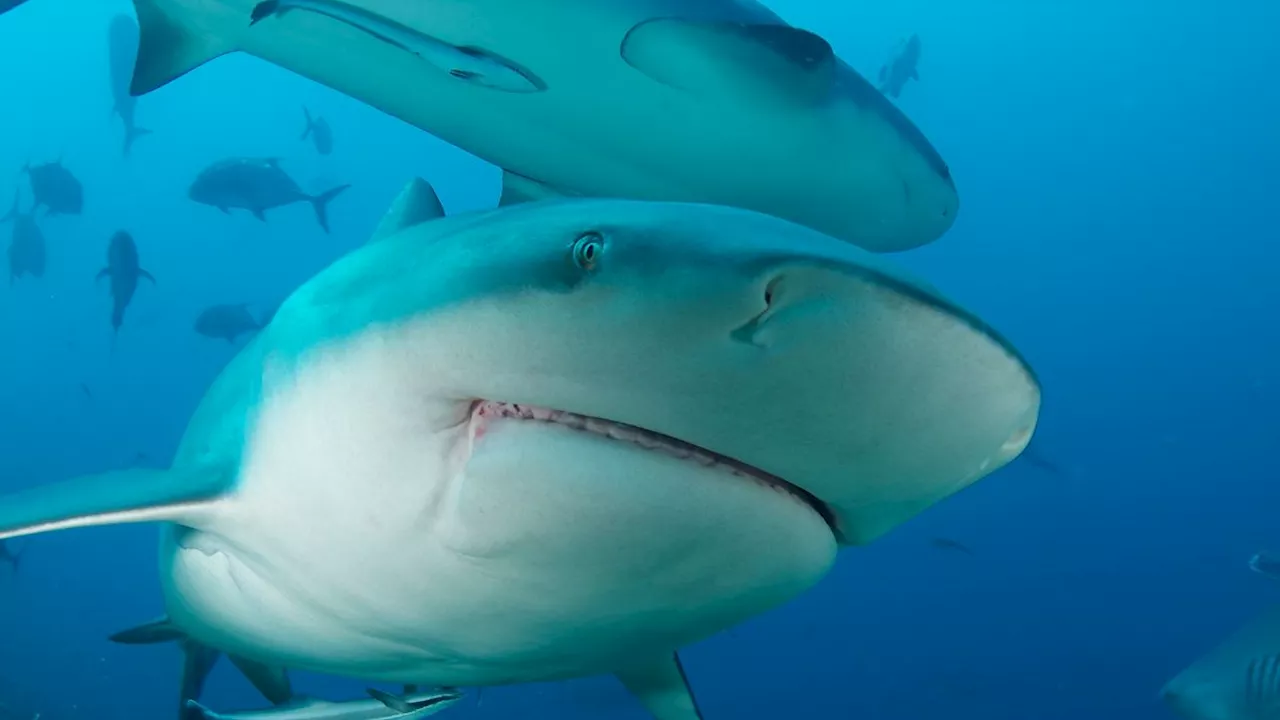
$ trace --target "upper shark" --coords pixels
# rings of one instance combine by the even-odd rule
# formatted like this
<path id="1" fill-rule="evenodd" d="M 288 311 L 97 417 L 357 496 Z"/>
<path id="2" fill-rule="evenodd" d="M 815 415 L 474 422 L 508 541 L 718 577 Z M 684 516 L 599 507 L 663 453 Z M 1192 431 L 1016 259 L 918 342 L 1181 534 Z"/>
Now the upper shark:
<path id="1" fill-rule="evenodd" d="M 788 24 L 753 0 L 483 0 L 427 2 L 385 0 L 134 0 L 141 36 L 130 92 L 146 94 L 223 54 L 242 50 L 354 97 L 433 134 L 504 169 L 504 201 L 559 195 L 712 203 L 746 208 L 787 219 L 874 251 L 904 250 L 931 242 L 951 227 L 959 202 L 948 167 L 917 126 L 836 54 L 824 38 Z"/>
<path id="2" fill-rule="evenodd" d="M 1038 381 L 1014 348 L 980 319 L 866 251 L 782 219 L 728 206 L 607 199 L 550 199 L 444 218 L 431 187 L 419 179 L 405 189 L 368 242 L 300 286 L 216 378 L 192 416 L 169 469 L 129 469 L 42 485 L 0 497 L 0 539 L 68 528 L 159 520 L 161 585 L 171 627 L 205 646 L 272 668 L 292 668 L 375 681 L 458 687 L 539 681 L 613 672 L 658 720 L 702 718 L 675 651 L 804 593 L 828 572 L 841 546 L 866 543 L 1014 459 L 1031 439 L 1041 405 Z"/>

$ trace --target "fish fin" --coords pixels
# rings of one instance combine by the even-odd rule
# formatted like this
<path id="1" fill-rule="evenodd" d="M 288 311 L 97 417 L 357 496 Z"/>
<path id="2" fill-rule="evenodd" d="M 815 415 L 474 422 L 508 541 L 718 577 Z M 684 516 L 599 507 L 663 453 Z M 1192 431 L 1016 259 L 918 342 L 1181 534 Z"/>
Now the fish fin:
<path id="1" fill-rule="evenodd" d="M 139 277 L 149 280 L 153 285 L 157 284 L 155 278 L 149 272 L 144 269 L 139 268 L 138 271 Z"/>
<path id="2" fill-rule="evenodd" d="M 678 654 L 674 654 L 646 663 L 641 663 L 615 673 L 624 686 L 638 699 L 656 720 L 702 720 L 703 716 L 691 689 Z"/>
<path id="3" fill-rule="evenodd" d="M 697 20 L 675 17 L 660 17 L 643 21 L 629 30 L 620 47 L 623 60 L 638 71 L 666 86 L 705 95 L 727 95 L 774 104 L 780 101 L 807 104 L 826 100 L 835 84 L 838 62 L 833 49 L 825 39 L 811 32 L 783 24 L 759 24 Z"/>
<path id="4" fill-rule="evenodd" d="M 194 699 L 186 699 L 184 704 L 180 709 L 180 720 L 214 720 L 218 717 L 211 710 Z"/>
<path id="5" fill-rule="evenodd" d="M 125 157 L 129 156 L 130 151 L 134 142 L 139 138 L 152 134 L 152 130 L 135 126 L 125 127 L 125 134 L 123 148 L 123 154 Z"/>
<path id="6" fill-rule="evenodd" d="M 304 131 L 299 140 L 305 140 L 311 133 L 314 127 L 314 123 L 308 108 L 304 106 L 303 108 L 306 124 Z"/>
<path id="7" fill-rule="evenodd" d="M 233 654 L 227 654 L 230 660 L 259 692 L 272 704 L 278 706 L 286 704 L 295 698 L 289 677 L 285 668 L 269 665 Z"/>
<path id="8" fill-rule="evenodd" d="M 173 624 L 167 615 L 141 625 L 121 631 L 109 636 L 108 640 L 115 643 L 132 645 L 145 644 L 152 644 L 185 640 L 188 634 Z"/>
<path id="9" fill-rule="evenodd" d="M 402 697 L 374 688 L 367 688 L 366 691 L 370 696 L 377 700 L 390 709 L 402 714 L 414 713 L 415 707 Z"/>
<path id="10" fill-rule="evenodd" d="M 331 189 L 316 196 L 312 196 L 308 198 L 312 204 L 318 222 L 326 234 L 330 231 L 328 222 L 327 211 L 327 204 L 351 186 L 348 183 Z"/>
<path id="11" fill-rule="evenodd" d="M 233 485 L 236 475 L 227 468 L 218 466 L 197 466 L 164 470 L 138 468 L 78 477 L 58 482 L 42 484 L 0 496 L 0 539 L 4 539 L 72 528 L 139 522 L 164 521 L 190 525 L 197 522 L 210 505 Z"/>
<path id="12" fill-rule="evenodd" d="M 508 170 L 503 170 L 501 195 L 498 203 L 499 207 L 503 207 L 516 204 L 566 196 L 568 193 L 562 192 L 545 183 L 538 181 Z"/>
<path id="13" fill-rule="evenodd" d="M 419 177 L 414 177 L 400 192 L 384 215 L 368 242 L 372 244 L 410 227 L 443 217 L 445 212 L 435 191 L 427 181 Z"/>
<path id="14" fill-rule="evenodd" d="M 183 666 L 180 684 L 179 713 L 180 720 L 190 720 L 201 715 L 191 712 L 190 703 L 199 699 L 206 681 L 221 654 L 219 651 L 194 640 L 186 639 L 181 643 L 183 652 Z"/>
<path id="15" fill-rule="evenodd" d="M 279 8 L 279 4 L 278 0 L 265 0 L 256 5 L 251 12 L 250 19 L 250 26 L 255 25 L 262 20 L 273 15 L 278 15 L 282 14 L 286 11 Z"/>
<path id="16" fill-rule="evenodd" d="M 230 211 L 228 207 L 222 206 L 217 206 L 219 210 L 225 214 L 230 214 Z"/>
<path id="17" fill-rule="evenodd" d="M 266 220 L 264 210 L 261 208 L 249 208 L 252 215 L 259 220 L 265 222 Z"/>
<path id="18" fill-rule="evenodd" d="M 133 0 L 139 28 L 138 48 L 129 91 L 132 96 L 141 96 L 164 86 L 207 62 L 237 49 L 234 41 L 228 39 L 226 29 L 195 27 L 194 18 L 183 17 L 194 12 L 182 8 L 176 3 L 162 3 L 158 0 Z"/>
<path id="19" fill-rule="evenodd" d="M 110 277 L 110 268 L 106 267 L 101 270 L 95 277 L 95 282 L 100 281 L 104 278 Z"/>

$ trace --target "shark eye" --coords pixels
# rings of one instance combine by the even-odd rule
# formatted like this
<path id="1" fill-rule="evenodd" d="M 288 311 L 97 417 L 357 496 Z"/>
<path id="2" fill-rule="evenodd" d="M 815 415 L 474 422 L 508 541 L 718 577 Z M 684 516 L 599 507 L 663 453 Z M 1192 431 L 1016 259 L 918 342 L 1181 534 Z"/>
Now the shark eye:
<path id="1" fill-rule="evenodd" d="M 582 234 L 576 239 L 572 248 L 572 255 L 574 263 L 580 268 L 588 271 L 593 270 L 598 263 L 604 247 L 604 237 L 598 232 L 591 231 Z"/>

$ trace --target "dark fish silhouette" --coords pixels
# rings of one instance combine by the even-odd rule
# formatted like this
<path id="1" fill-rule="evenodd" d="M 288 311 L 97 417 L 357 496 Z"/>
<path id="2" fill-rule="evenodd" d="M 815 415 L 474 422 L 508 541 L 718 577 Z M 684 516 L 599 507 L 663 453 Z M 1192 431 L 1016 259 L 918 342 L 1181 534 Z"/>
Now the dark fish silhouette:
<path id="1" fill-rule="evenodd" d="M 893 60 L 880 68 L 879 75 L 879 88 L 882 93 L 897 99 L 908 80 L 919 80 L 917 68 L 921 52 L 921 43 L 917 35 L 913 34 L 906 42 Z"/>
<path id="2" fill-rule="evenodd" d="M 194 329 L 196 333 L 206 337 L 225 340 L 229 343 L 234 343 L 239 336 L 257 331 L 263 327 L 250 313 L 246 303 L 213 305 L 203 310 L 195 320 Z"/>
<path id="3" fill-rule="evenodd" d="M 960 542 L 952 539 L 941 537 L 933 537 L 930 542 L 933 547 L 944 550 L 949 550 L 963 553 L 971 556 L 975 554 L 972 549 Z"/>
<path id="4" fill-rule="evenodd" d="M 124 127 L 123 154 L 127 157 L 134 142 L 138 138 L 151 133 L 151 131 L 137 126 L 134 117 L 137 98 L 130 94 L 129 89 L 132 77 L 139 39 L 139 28 L 133 17 L 125 14 L 117 14 L 111 20 L 108 40 L 109 52 L 108 59 L 110 88 L 114 102 L 113 110 L 122 120 Z"/>
<path id="5" fill-rule="evenodd" d="M 105 277 L 110 279 L 113 302 L 112 317 L 113 331 L 117 332 L 122 323 L 124 314 L 134 295 L 140 278 L 145 278 L 155 284 L 155 278 L 140 266 L 136 246 L 131 236 L 126 231 L 117 231 L 110 240 L 107 256 L 107 266 L 98 273 L 98 279 Z"/>
<path id="6" fill-rule="evenodd" d="M 12 569 L 16 572 L 19 566 L 19 563 L 22 552 L 13 550 L 11 545 L 4 540 L 0 540 L 0 563 L 4 563 L 10 565 Z"/>
<path id="7" fill-rule="evenodd" d="M 305 106 L 304 113 L 306 120 L 306 126 L 300 139 L 305 139 L 310 136 L 318 153 L 322 155 L 330 155 L 332 148 L 332 131 L 326 120 L 322 117 L 313 117 Z"/>
<path id="8" fill-rule="evenodd" d="M 1249 567 L 1255 572 L 1270 578 L 1280 580 L 1280 559 L 1266 552 L 1259 552 L 1252 556 L 1249 561 Z"/>
<path id="9" fill-rule="evenodd" d="M 0 221 L 14 221 L 14 227 L 7 253 L 8 258 L 10 279 L 11 284 L 24 275 L 30 275 L 36 278 L 43 277 L 46 265 L 46 250 L 44 236 L 36 222 L 34 209 L 26 214 L 19 212 L 19 196 L 16 192 L 12 209 Z"/>
<path id="10" fill-rule="evenodd" d="M 328 234 L 327 204 L 350 186 L 341 185 L 318 195 L 309 195 L 303 192 L 294 180 L 283 171 L 275 158 L 233 158 L 216 163 L 202 171 L 190 187 L 188 196 L 196 202 L 216 207 L 226 213 L 231 208 L 247 209 L 258 219 L 265 221 L 264 211 L 302 201 L 311 202 L 318 222 Z"/>
<path id="11" fill-rule="evenodd" d="M 28 176 L 34 198 L 33 213 L 41 204 L 47 208 L 47 214 L 60 214 L 77 215 L 81 213 L 83 206 L 83 188 L 80 182 L 62 163 L 58 161 L 39 165 L 27 165 L 22 169 Z"/>

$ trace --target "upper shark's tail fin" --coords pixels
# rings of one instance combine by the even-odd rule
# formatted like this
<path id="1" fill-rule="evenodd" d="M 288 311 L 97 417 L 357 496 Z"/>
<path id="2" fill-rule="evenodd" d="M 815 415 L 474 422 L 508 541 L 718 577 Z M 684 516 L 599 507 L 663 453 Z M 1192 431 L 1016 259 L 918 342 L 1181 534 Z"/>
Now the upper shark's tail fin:
<path id="1" fill-rule="evenodd" d="M 153 133 L 148 129 L 130 125 L 125 127 L 125 135 L 123 145 L 123 155 L 128 158 L 133 143 L 139 138 Z"/>
<path id="2" fill-rule="evenodd" d="M 140 96 L 155 90 L 213 59 L 236 50 L 240 33 L 249 25 L 247 16 L 242 24 L 230 22 L 225 12 L 199 14 L 202 3 L 175 3 L 156 0 L 133 0 L 139 27 L 138 49 L 130 89 L 130 95 Z"/>
<path id="3" fill-rule="evenodd" d="M 327 204 L 351 186 L 348 183 L 329 190 L 316 196 L 312 196 L 308 198 L 312 204 L 318 221 L 325 233 L 329 233 L 330 230 L 327 215 Z"/>

